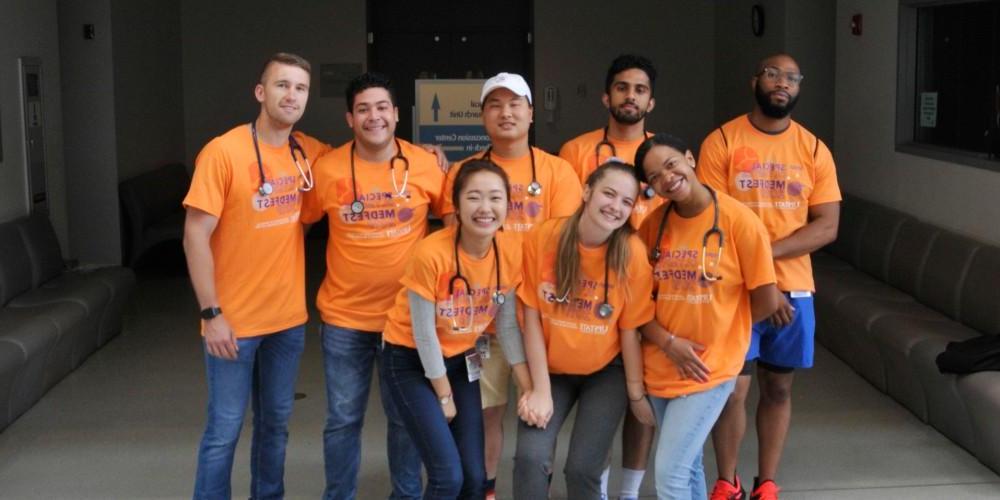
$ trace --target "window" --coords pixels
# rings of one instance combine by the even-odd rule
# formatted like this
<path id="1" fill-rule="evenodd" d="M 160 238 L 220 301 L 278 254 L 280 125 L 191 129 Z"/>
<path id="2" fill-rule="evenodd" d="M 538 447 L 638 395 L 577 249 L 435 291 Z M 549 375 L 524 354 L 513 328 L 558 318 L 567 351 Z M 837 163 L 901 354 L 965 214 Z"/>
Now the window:
<path id="1" fill-rule="evenodd" d="M 929 2 L 903 0 L 900 7 L 900 43 L 897 103 L 897 149 L 903 151 L 1000 171 L 1000 1 Z"/>

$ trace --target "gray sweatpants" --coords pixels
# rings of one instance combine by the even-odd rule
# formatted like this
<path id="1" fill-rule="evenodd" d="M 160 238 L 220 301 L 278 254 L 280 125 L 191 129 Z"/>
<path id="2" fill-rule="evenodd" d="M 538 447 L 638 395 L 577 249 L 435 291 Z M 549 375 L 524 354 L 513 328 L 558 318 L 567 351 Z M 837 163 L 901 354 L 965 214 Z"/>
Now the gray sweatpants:
<path id="1" fill-rule="evenodd" d="M 599 371 L 588 375 L 550 375 L 553 404 L 553 415 L 545 429 L 527 426 L 523 421 L 519 421 L 513 478 L 515 499 L 534 500 L 548 498 L 549 477 L 552 473 L 557 436 L 573 405 L 578 403 L 565 469 L 568 499 L 600 499 L 600 477 L 603 470 L 619 424 L 623 417 L 627 404 L 626 380 L 621 358 L 618 357 Z"/>

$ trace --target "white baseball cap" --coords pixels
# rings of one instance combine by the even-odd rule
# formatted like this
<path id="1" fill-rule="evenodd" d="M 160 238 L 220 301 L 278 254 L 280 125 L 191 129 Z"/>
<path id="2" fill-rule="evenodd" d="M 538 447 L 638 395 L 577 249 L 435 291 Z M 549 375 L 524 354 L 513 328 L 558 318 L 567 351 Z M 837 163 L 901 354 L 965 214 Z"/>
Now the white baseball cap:
<path id="1" fill-rule="evenodd" d="M 501 72 L 490 78 L 484 83 L 481 95 L 481 103 L 485 101 L 486 97 L 493 91 L 499 88 L 505 88 L 519 96 L 525 97 L 531 105 L 532 103 L 532 97 L 530 88 L 522 76 L 512 73 Z"/>

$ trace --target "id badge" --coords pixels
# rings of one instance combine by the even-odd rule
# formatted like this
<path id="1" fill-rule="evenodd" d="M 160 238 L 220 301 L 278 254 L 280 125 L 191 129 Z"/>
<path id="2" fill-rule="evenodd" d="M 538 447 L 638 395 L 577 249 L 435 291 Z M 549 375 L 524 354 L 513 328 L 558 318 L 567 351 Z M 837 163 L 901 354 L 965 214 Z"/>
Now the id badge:
<path id="1" fill-rule="evenodd" d="M 465 355 L 465 359 L 469 382 L 473 382 L 478 381 L 481 377 L 481 373 L 482 359 L 478 351 L 475 350 Z"/>
<path id="2" fill-rule="evenodd" d="M 476 350 L 479 354 L 482 360 L 486 360 L 490 359 L 490 342 L 489 335 L 483 334 L 478 337 L 475 344 Z"/>

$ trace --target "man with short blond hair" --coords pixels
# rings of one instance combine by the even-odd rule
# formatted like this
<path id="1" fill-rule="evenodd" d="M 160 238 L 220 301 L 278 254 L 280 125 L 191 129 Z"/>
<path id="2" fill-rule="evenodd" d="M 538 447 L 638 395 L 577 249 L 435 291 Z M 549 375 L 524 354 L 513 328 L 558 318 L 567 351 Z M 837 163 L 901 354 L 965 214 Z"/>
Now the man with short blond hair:
<path id="1" fill-rule="evenodd" d="M 325 144 L 292 129 L 304 113 L 310 90 L 310 64 L 295 54 L 277 53 L 268 60 L 253 91 L 261 110 L 253 122 L 240 125 L 209 142 L 198 155 L 189 192 L 183 202 L 187 211 L 184 230 L 184 245 L 191 281 L 199 304 L 208 390 L 207 424 L 199 449 L 194 499 L 231 499 L 231 468 L 247 404 L 253 402 L 250 496 L 254 498 L 281 498 L 284 494 L 283 478 L 288 422 L 293 406 L 294 386 L 304 342 L 306 320 L 303 229 L 299 219 L 303 192 L 313 187 L 309 163 L 329 149 Z"/>

